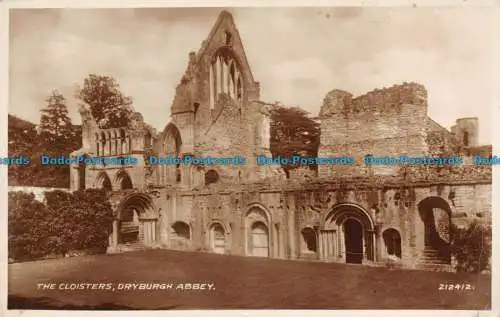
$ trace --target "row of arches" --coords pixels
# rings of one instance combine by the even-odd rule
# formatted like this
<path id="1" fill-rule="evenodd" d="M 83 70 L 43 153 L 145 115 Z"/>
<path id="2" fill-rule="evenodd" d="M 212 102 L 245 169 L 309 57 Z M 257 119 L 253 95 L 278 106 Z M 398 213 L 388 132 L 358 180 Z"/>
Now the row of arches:
<path id="1" fill-rule="evenodd" d="M 130 137 L 124 128 L 119 129 L 115 129 L 103 131 L 95 134 L 96 150 L 96 156 L 106 156 L 119 155 L 126 154 L 130 152 Z"/>
<path id="2" fill-rule="evenodd" d="M 128 132 L 123 128 L 118 129 L 113 129 L 102 131 L 99 133 L 95 133 L 95 148 L 96 156 L 111 156 L 129 154 L 132 150 L 131 146 L 132 140 Z M 147 148 L 152 146 L 153 136 L 148 130 L 144 136 L 144 147 Z"/>
<path id="3" fill-rule="evenodd" d="M 343 224 L 344 240 L 346 253 L 345 256 L 346 262 L 351 263 L 363 263 L 363 225 L 357 219 L 348 219 Z M 390 256 L 394 256 L 401 259 L 402 257 L 401 235 L 397 230 L 393 228 L 385 229 L 382 234 L 386 255 Z M 318 235 L 312 228 L 307 227 L 301 230 L 301 235 L 303 246 L 303 252 L 308 253 L 318 253 Z M 334 243 L 336 243 L 336 241 L 331 241 Z"/>
<path id="4" fill-rule="evenodd" d="M 302 250 L 318 254 L 318 259 L 342 259 L 348 263 L 363 263 L 367 261 L 375 261 L 379 257 L 375 255 L 377 250 L 382 250 L 386 255 L 403 259 L 403 248 L 402 237 L 405 233 L 393 227 L 386 227 L 382 232 L 378 224 L 374 222 L 371 215 L 359 206 L 352 204 L 338 204 L 329 213 L 325 215 L 320 226 L 303 228 L 300 233 L 302 240 Z M 279 223 L 272 225 L 270 213 L 257 203 L 250 207 L 243 217 L 243 235 L 237 239 L 244 247 L 244 255 L 260 257 L 280 256 L 281 243 Z M 451 231 L 440 229 L 440 222 L 445 228 L 451 221 L 451 213 L 449 205 L 441 197 L 431 197 L 423 200 L 418 204 L 419 212 L 425 228 L 424 244 L 426 248 L 434 248 L 442 259 L 447 259 L 441 251 L 445 251 L 449 244 Z M 149 221 L 159 217 L 152 206 L 152 202 L 145 203 L 146 198 L 142 198 L 137 202 L 128 202 L 123 205 L 121 218 L 123 235 L 130 233 L 132 227 L 137 229 L 140 217 Z M 205 237 L 211 252 L 223 254 L 231 249 L 233 224 L 226 226 L 223 221 L 214 221 L 209 224 L 207 233 Z M 171 225 L 169 235 L 174 247 L 188 246 L 193 235 L 191 226 L 185 222 L 177 221 Z M 143 235 L 149 234 L 151 240 L 156 238 L 155 229 L 152 223 L 150 229 L 142 229 Z M 136 240 L 140 238 L 140 234 L 136 233 Z M 380 246 L 377 241 L 384 243 Z M 141 230 L 134 229 L 137 233 Z"/>
<path id="5" fill-rule="evenodd" d="M 106 171 L 102 171 L 97 175 L 94 187 L 104 189 L 109 191 L 118 190 L 124 190 L 133 188 L 133 184 L 132 180 L 129 175 L 125 170 L 120 170 L 116 175 L 112 183 Z M 115 184 L 115 186 L 112 185 Z"/>
<path id="6" fill-rule="evenodd" d="M 366 261 L 373 261 L 377 258 L 375 254 L 378 249 L 378 256 L 403 259 L 403 252 L 402 233 L 395 228 L 387 227 L 382 231 L 379 224 L 375 223 L 370 215 L 360 207 L 354 205 L 344 204 L 336 207 L 325 217 L 323 225 L 316 227 L 305 227 L 300 231 L 301 239 L 301 254 L 315 253 L 319 259 L 329 259 L 337 261 L 341 259 L 348 263 L 362 263 Z M 449 245 L 451 240 L 451 207 L 442 197 L 429 197 L 422 200 L 418 205 L 418 211 L 424 228 L 422 259 L 428 261 L 440 261 L 440 263 L 450 263 Z"/>

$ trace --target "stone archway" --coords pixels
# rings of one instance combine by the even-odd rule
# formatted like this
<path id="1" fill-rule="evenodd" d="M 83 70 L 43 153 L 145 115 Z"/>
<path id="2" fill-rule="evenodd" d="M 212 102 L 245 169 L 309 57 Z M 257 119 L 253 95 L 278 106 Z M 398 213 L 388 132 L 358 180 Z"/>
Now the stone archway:
<path id="1" fill-rule="evenodd" d="M 127 171 L 123 170 L 122 170 L 117 173 L 117 174 L 114 181 L 115 185 L 115 188 L 119 188 L 120 190 L 133 189 L 133 183 Z"/>
<path id="2" fill-rule="evenodd" d="M 351 218 L 344 221 L 343 226 L 344 231 L 345 251 L 346 263 L 354 263 L 361 264 L 363 261 L 364 252 L 363 243 L 363 228 L 362 223 L 358 220 L 354 218 Z"/>
<path id="3" fill-rule="evenodd" d="M 419 214 L 424 226 L 424 248 L 423 252 L 424 256 L 427 260 L 440 261 L 450 264 L 451 221 L 451 214 L 452 212 L 449 204 L 441 197 L 434 196 L 432 197 L 428 197 L 419 202 L 418 205 Z"/>
<path id="4" fill-rule="evenodd" d="M 401 235 L 396 229 L 390 228 L 383 231 L 382 235 L 384 242 L 386 250 L 387 255 L 390 256 L 394 256 L 402 259 Z"/>
<path id="5" fill-rule="evenodd" d="M 326 216 L 321 229 L 319 238 L 320 258 L 322 259 L 350 263 L 363 263 L 367 261 L 374 261 L 375 247 L 375 226 L 373 221 L 369 214 L 359 206 L 352 204 L 340 204 L 333 207 L 332 211 Z"/>
<path id="6" fill-rule="evenodd" d="M 98 175 L 96 179 L 95 187 L 98 188 L 103 189 L 107 191 L 112 191 L 112 184 L 110 179 L 108 175 L 105 171 L 101 171 Z"/>
<path id="7" fill-rule="evenodd" d="M 257 221 L 252 224 L 250 233 L 249 238 L 249 244 L 251 256 L 260 257 L 269 257 L 269 229 L 267 225 L 260 221 Z"/>
<path id="8" fill-rule="evenodd" d="M 213 253 L 221 254 L 224 254 L 226 249 L 226 233 L 223 227 L 220 223 L 214 223 L 210 226 L 209 235 L 210 248 Z"/>
<path id="9" fill-rule="evenodd" d="M 139 243 L 147 246 L 154 245 L 157 240 L 156 223 L 158 219 L 158 215 L 155 211 L 154 204 L 148 196 L 141 194 L 134 194 L 125 198 L 119 206 L 118 221 L 117 243 L 122 244 Z"/>
<path id="10" fill-rule="evenodd" d="M 177 250 L 187 250 L 191 247 L 192 233 L 191 227 L 188 223 L 181 221 L 175 221 L 171 226 L 170 237 L 171 243 L 171 247 Z"/>
<path id="11" fill-rule="evenodd" d="M 245 247 L 246 251 L 246 255 L 258 257 L 270 257 L 271 253 L 270 224 L 270 219 L 268 214 L 260 205 L 255 205 L 250 208 L 246 214 L 245 221 L 245 230 L 246 232 L 245 237 L 246 243 Z"/>

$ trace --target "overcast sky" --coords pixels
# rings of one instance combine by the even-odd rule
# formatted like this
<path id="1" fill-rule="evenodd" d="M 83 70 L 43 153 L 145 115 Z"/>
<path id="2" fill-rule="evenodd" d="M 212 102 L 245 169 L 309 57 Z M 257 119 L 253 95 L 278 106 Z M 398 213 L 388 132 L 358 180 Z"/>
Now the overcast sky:
<path id="1" fill-rule="evenodd" d="M 262 101 L 280 101 L 287 105 L 299 106 L 316 116 L 327 92 L 333 89 L 343 89 L 357 95 L 382 87 L 404 82 L 416 81 L 426 86 L 429 92 L 429 115 L 439 123 L 448 128 L 460 117 L 478 116 L 480 121 L 480 144 L 491 144 L 491 108 L 494 85 L 491 72 L 493 62 L 491 8 L 469 8 L 452 9 L 412 8 L 375 8 L 371 9 L 349 8 L 237 9 L 231 10 L 241 35 L 255 79 L 261 82 Z M 135 109 L 143 114 L 146 121 L 161 131 L 168 121 L 175 88 L 184 72 L 190 51 L 197 51 L 217 19 L 220 9 L 159 9 L 52 9 L 34 10 L 19 9 L 11 11 L 10 70 L 10 113 L 38 124 L 45 97 L 54 89 L 61 91 L 68 100 L 69 111 L 74 123 L 80 123 L 74 92 L 89 73 L 108 74 L 117 79 L 124 93 L 133 98 Z"/>

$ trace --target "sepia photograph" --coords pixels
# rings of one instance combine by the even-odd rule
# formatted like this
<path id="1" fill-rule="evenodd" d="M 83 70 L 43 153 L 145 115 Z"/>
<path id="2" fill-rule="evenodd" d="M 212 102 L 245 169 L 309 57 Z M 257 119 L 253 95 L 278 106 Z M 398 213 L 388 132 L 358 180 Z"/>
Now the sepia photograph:
<path id="1" fill-rule="evenodd" d="M 306 7 L 10 8 L 9 17 L 8 157 L 0 158 L 8 170 L 8 310 L 114 310 L 319 309 L 333 310 L 388 309 L 490 310 L 492 297 L 492 166 L 500 163 L 492 148 L 492 124 L 494 45 L 493 11 L 488 7 Z"/>

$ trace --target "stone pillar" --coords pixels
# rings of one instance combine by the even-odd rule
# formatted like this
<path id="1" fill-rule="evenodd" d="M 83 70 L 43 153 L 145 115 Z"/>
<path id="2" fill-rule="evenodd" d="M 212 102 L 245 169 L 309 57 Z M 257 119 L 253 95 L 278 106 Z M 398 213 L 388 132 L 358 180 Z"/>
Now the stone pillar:
<path id="1" fill-rule="evenodd" d="M 323 257 L 323 236 L 320 229 L 318 227 L 317 232 L 317 250 L 318 260 L 321 260 Z"/>
<path id="2" fill-rule="evenodd" d="M 118 229 L 119 231 L 118 219 L 114 219 L 112 225 L 112 231 L 110 235 L 109 236 L 109 243 L 107 252 L 108 252 L 112 253 L 117 251 L 118 239 Z"/>
<path id="3" fill-rule="evenodd" d="M 384 248 L 382 235 L 381 230 L 381 228 L 377 228 L 375 236 L 376 242 L 376 252 L 375 261 L 378 262 L 382 262 L 384 257 Z"/>

